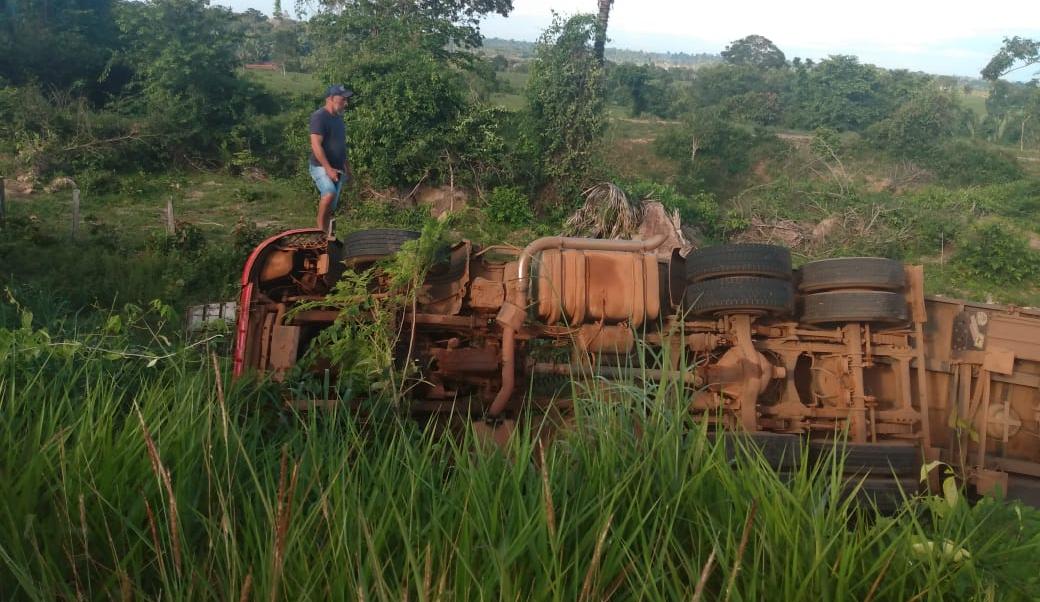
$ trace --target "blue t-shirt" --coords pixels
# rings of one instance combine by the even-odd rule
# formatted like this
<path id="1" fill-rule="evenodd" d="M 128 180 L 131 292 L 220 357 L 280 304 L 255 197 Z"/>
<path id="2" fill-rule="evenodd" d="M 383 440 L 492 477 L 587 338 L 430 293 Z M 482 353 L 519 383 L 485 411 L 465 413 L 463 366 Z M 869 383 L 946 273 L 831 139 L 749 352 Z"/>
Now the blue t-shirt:
<path id="1" fill-rule="evenodd" d="M 310 134 L 317 134 L 322 136 L 321 146 L 330 165 L 335 169 L 343 169 L 346 162 L 347 153 L 344 121 L 341 115 L 334 115 L 328 112 L 325 108 L 321 107 L 310 115 L 309 126 Z M 316 166 L 320 165 L 312 150 L 309 157 L 310 164 Z"/>

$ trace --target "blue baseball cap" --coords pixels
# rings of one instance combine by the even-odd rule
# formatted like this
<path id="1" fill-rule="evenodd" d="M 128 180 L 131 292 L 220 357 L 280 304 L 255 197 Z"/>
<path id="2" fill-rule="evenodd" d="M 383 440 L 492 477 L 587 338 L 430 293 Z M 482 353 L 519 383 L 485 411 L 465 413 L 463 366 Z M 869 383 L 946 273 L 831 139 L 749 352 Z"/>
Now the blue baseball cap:
<path id="1" fill-rule="evenodd" d="M 354 92 L 350 89 L 340 84 L 336 84 L 328 87 L 326 91 L 326 98 L 334 96 L 341 96 L 347 98 L 354 96 Z"/>

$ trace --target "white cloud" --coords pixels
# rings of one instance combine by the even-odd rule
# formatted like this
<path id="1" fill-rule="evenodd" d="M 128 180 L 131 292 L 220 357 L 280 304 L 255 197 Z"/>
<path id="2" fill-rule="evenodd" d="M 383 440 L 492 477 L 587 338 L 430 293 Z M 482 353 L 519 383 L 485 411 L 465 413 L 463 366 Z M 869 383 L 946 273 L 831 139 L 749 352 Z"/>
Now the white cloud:
<path id="1" fill-rule="evenodd" d="M 665 0 L 615 0 L 608 30 L 614 46 L 657 51 L 719 52 L 730 42 L 753 33 L 768 37 L 790 56 L 824 57 L 830 54 L 853 54 L 880 65 L 977 76 L 978 70 L 1000 46 L 1004 36 L 1040 37 L 1040 26 L 1028 18 L 1036 13 L 1036 0 L 1000 0 L 980 4 L 977 0 L 874 0 L 871 4 L 841 0 L 795 0 L 786 2 L 751 0 L 740 2 L 680 2 Z M 580 12 L 596 12 L 596 0 L 514 0 L 514 11 L 509 19 L 489 19 L 484 29 L 488 35 L 532 39 L 551 21 L 552 10 L 568 15 Z"/>
<path id="2" fill-rule="evenodd" d="M 879 45 L 915 43 L 930 44 L 967 37 L 1012 35 L 1022 29 L 1025 18 L 1036 12 L 1036 1 L 1008 0 L 980 4 L 977 0 L 875 0 L 871 3 L 836 0 L 798 0 L 791 2 L 748 0 L 739 3 L 715 2 L 678 2 L 666 0 L 616 0 L 611 15 L 611 28 L 632 33 L 682 35 L 723 44 L 751 33 L 763 35 L 778 43 L 805 45 L 809 43 L 828 46 L 868 41 Z M 551 10 L 571 14 L 577 12 L 596 12 L 596 0 L 515 0 L 514 16 L 548 17 Z"/>

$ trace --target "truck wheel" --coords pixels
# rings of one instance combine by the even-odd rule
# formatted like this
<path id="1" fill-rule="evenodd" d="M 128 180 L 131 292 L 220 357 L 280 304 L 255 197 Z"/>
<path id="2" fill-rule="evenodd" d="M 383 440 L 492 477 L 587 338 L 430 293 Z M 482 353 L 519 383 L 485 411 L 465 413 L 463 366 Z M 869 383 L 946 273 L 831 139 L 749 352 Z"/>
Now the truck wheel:
<path id="1" fill-rule="evenodd" d="M 694 283 L 687 287 L 684 296 L 684 308 L 695 315 L 709 315 L 731 313 L 750 313 L 783 316 L 793 314 L 794 296 L 792 284 L 788 281 L 771 278 L 740 276 L 713 279 Z"/>
<path id="2" fill-rule="evenodd" d="M 896 291 L 902 290 L 905 284 L 905 276 L 903 264 L 899 261 L 876 257 L 853 257 L 828 259 L 806 263 L 801 267 L 800 274 L 799 290 L 808 293 L 839 289 L 866 289 Z"/>
<path id="3" fill-rule="evenodd" d="M 762 244 L 726 244 L 699 249 L 692 252 L 685 258 L 687 283 L 694 283 L 709 279 L 727 276 L 757 276 L 790 280 L 792 276 L 790 251 L 784 247 Z"/>
<path id="4" fill-rule="evenodd" d="M 864 322 L 885 325 L 897 325 L 909 321 L 909 313 L 905 298 L 902 294 L 882 291 L 831 291 L 811 294 L 804 296 L 802 322 L 814 325 L 848 322 Z"/>
<path id="5" fill-rule="evenodd" d="M 896 475 L 912 477 L 918 476 L 921 464 L 921 449 L 915 444 L 896 444 L 844 443 L 837 441 L 813 441 L 809 443 L 810 456 L 816 460 L 822 460 L 830 453 L 838 454 L 843 460 L 843 469 L 845 473 L 863 476 L 869 473 L 874 477 L 889 477 Z"/>
<path id="6" fill-rule="evenodd" d="M 802 460 L 802 439 L 799 435 L 764 432 L 744 433 L 732 432 L 725 432 L 716 434 L 709 433 L 709 439 L 721 438 L 726 460 L 735 463 L 742 445 L 749 450 L 755 448 L 761 453 L 764 460 L 773 468 L 778 470 L 789 469 L 795 469 Z"/>
<path id="7" fill-rule="evenodd" d="M 344 248 L 343 255 L 345 262 L 349 265 L 359 265 L 375 261 L 399 251 L 405 242 L 417 239 L 421 236 L 419 232 L 397 229 L 371 229 L 353 232 L 344 237 Z"/>
<path id="8" fill-rule="evenodd" d="M 920 484 L 916 478 L 905 478 L 897 480 L 890 477 L 886 478 L 870 478 L 862 479 L 853 477 L 844 482 L 843 489 L 843 496 L 849 496 L 855 491 L 855 500 L 858 506 L 865 509 L 874 508 L 883 515 L 890 515 L 895 513 L 902 507 L 906 500 L 915 496 L 920 488 Z"/>

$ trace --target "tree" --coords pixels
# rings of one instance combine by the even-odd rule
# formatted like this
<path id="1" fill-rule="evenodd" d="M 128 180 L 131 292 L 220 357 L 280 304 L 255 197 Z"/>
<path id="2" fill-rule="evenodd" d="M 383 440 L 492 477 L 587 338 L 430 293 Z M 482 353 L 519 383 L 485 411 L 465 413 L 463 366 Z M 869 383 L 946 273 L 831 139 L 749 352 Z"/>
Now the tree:
<path id="1" fill-rule="evenodd" d="M 1035 65 L 1040 64 L 1040 40 L 1033 40 L 1015 36 L 1011 38 L 1005 38 L 1003 45 L 981 72 L 983 78 L 993 81 L 1009 73 Z"/>
<path id="2" fill-rule="evenodd" d="M 595 15 L 577 15 L 565 21 L 556 15 L 553 23 L 543 34 L 538 42 L 527 90 L 532 136 L 543 174 L 564 198 L 575 198 L 590 178 L 594 155 L 605 125 L 602 67 L 593 47 L 598 25 Z"/>
<path id="3" fill-rule="evenodd" d="M 262 96 L 237 77 L 239 37 L 233 32 L 233 15 L 228 8 L 208 6 L 208 0 L 150 0 L 143 2 L 120 3 L 116 18 L 127 48 L 119 56 L 120 61 L 130 66 L 135 75 L 132 90 L 140 112 L 150 115 L 149 128 L 162 133 L 154 138 L 160 149 L 182 158 L 213 156 L 221 147 L 224 135 L 251 110 L 254 98 Z"/>
<path id="4" fill-rule="evenodd" d="M 927 89 L 921 91 L 901 106 L 889 117 L 876 124 L 870 132 L 883 148 L 895 156 L 916 161 L 927 161 L 931 159 L 942 144 L 956 134 L 963 133 L 971 111 L 964 108 L 953 94 L 936 89 Z"/>
<path id="5" fill-rule="evenodd" d="M 611 66 L 608 70 L 608 82 L 617 93 L 616 97 L 620 104 L 628 104 L 630 108 L 630 114 L 634 117 L 640 117 L 646 110 L 649 102 L 648 87 L 651 76 L 648 66 L 624 63 Z"/>
<path id="6" fill-rule="evenodd" d="M 496 148 L 498 137 L 491 122 L 480 117 L 485 114 L 467 98 L 464 73 L 484 73 L 477 66 L 480 59 L 464 49 L 480 45 L 479 18 L 490 11 L 506 15 L 512 7 L 511 0 L 455 0 L 451 2 L 384 0 L 324 1 L 324 11 L 311 21 L 319 73 L 326 82 L 346 82 L 358 93 L 354 108 L 348 115 L 352 158 L 360 173 L 377 186 L 414 186 L 418 181 L 446 179 L 460 157 L 474 157 L 479 148 Z M 481 128 L 465 125 L 480 122 Z"/>
<path id="7" fill-rule="evenodd" d="M 794 124 L 809 129 L 827 127 L 842 131 L 860 131 L 886 116 L 891 110 L 880 71 L 871 65 L 862 65 L 855 56 L 843 55 L 832 55 L 805 72 L 805 80 L 797 87 L 796 100 L 799 110 Z"/>
<path id="8" fill-rule="evenodd" d="M 798 76 L 787 70 L 773 69 L 766 70 L 746 65 L 723 63 L 698 69 L 693 83 L 689 88 L 690 99 L 695 110 L 709 108 L 720 111 L 722 116 L 759 125 L 772 125 L 781 121 L 786 111 L 786 105 L 789 100 L 788 90 Z"/>
<path id="9" fill-rule="evenodd" d="M 482 40 L 479 25 L 481 19 L 492 12 L 506 17 L 512 9 L 512 0 L 458 0 L 438 1 L 416 0 L 319 0 L 323 11 L 317 23 L 327 30 L 330 24 L 334 24 L 334 32 L 342 37 L 325 40 L 326 46 L 330 44 L 338 52 L 347 53 L 357 44 L 374 48 L 391 38 L 394 43 L 420 47 L 440 57 L 448 57 L 457 62 L 466 62 L 469 53 L 459 51 L 481 46 Z M 395 35 L 402 32 L 410 32 L 405 36 Z"/>
<path id="10" fill-rule="evenodd" d="M 111 17 L 115 0 L 9 0 L 0 4 L 0 86 L 4 82 L 15 85 L 33 82 L 67 92 L 82 93 L 98 104 L 104 101 L 107 94 L 117 92 L 127 79 L 120 73 L 109 72 L 109 77 L 103 77 L 106 65 L 120 46 L 119 35 Z"/>
<path id="11" fill-rule="evenodd" d="M 738 127 L 722 117 L 716 110 L 703 110 L 687 116 L 681 126 L 670 129 L 654 141 L 654 152 L 677 163 L 679 176 L 676 185 L 684 194 L 693 194 L 707 191 L 721 193 L 750 167 L 750 157 L 756 146 L 762 142 L 744 128 Z"/>
<path id="12" fill-rule="evenodd" d="M 721 54 L 725 62 L 734 65 L 748 66 L 765 69 L 783 68 L 786 64 L 785 54 L 766 37 L 759 35 L 750 35 L 730 43 Z"/>
<path id="13" fill-rule="evenodd" d="M 240 40 L 237 49 L 237 56 L 241 62 L 248 63 L 270 61 L 273 47 L 272 26 L 265 14 L 255 9 L 250 8 L 243 12 L 234 14 L 231 29 Z"/>
<path id="14" fill-rule="evenodd" d="M 606 35 L 611 8 L 614 0 L 598 0 L 598 5 L 597 28 L 594 45 L 594 53 L 601 66 L 604 62 L 604 58 Z"/>

